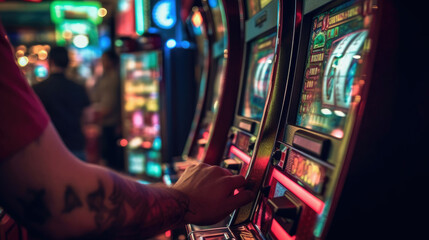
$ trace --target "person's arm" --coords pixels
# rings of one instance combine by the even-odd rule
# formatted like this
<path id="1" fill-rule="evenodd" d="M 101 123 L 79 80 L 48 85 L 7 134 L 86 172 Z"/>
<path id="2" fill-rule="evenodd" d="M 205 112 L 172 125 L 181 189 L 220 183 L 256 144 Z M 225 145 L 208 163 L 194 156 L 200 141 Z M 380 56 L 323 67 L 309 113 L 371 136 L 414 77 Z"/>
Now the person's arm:
<path id="1" fill-rule="evenodd" d="M 253 195 L 248 191 L 240 191 L 238 195 L 233 195 L 234 189 L 244 186 L 244 178 L 240 176 L 233 176 L 224 169 L 203 164 L 190 167 L 172 188 L 141 184 L 131 179 L 99 166 L 84 163 L 76 159 L 63 145 L 53 126 L 49 124 L 42 135 L 10 158 L 0 161 L 0 203 L 15 220 L 24 224 L 31 232 L 39 234 L 45 239 L 141 239 L 185 223 L 207 224 L 219 221 L 234 209 L 250 201 Z"/>

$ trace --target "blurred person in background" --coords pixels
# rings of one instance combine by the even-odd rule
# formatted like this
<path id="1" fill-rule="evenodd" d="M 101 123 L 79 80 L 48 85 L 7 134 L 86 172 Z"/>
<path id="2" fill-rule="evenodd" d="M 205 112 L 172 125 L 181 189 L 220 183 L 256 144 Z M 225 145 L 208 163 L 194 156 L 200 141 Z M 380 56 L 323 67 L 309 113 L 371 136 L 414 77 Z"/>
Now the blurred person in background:
<path id="1" fill-rule="evenodd" d="M 82 123 L 84 111 L 91 104 L 85 87 L 66 77 L 65 73 L 70 61 L 67 48 L 63 47 L 53 47 L 49 53 L 48 59 L 50 75 L 47 79 L 33 86 L 34 90 L 42 102 L 61 138 L 74 155 L 80 159 L 86 162 L 85 145 L 85 138 L 83 132 Z"/>
<path id="2" fill-rule="evenodd" d="M 100 78 L 96 82 L 91 92 L 92 106 L 94 112 L 95 110 L 95 120 L 99 125 L 101 129 L 100 143 L 101 147 L 101 155 L 107 166 L 119 171 L 123 171 L 125 167 L 124 159 L 122 149 L 118 144 L 119 139 L 122 137 L 121 130 L 121 113 L 119 64 L 119 56 L 114 51 L 110 50 L 102 53 L 101 61 L 103 72 Z"/>

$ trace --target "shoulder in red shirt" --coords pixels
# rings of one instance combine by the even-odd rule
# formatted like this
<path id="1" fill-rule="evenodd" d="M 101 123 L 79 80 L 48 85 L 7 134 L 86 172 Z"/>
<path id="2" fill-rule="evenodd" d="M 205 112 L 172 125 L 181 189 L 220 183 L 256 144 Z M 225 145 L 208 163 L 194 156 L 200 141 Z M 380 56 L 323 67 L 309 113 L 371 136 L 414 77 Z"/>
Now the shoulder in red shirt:
<path id="1" fill-rule="evenodd" d="M 11 156 L 39 137 L 47 126 L 49 122 L 49 118 L 40 101 L 34 93 L 17 65 L 13 55 L 11 45 L 3 28 L 0 22 L 0 105 L 0 161 Z"/>

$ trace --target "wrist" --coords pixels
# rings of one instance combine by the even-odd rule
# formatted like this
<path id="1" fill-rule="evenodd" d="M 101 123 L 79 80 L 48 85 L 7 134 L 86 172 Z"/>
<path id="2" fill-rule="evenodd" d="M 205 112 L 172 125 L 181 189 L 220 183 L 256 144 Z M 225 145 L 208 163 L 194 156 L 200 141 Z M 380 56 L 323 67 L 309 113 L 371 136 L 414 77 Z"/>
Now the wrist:
<path id="1" fill-rule="evenodd" d="M 178 204 L 181 209 L 180 214 L 181 216 L 180 221 L 178 221 L 176 225 L 184 224 L 188 224 L 190 223 L 187 219 L 187 215 L 189 215 L 190 211 L 190 199 L 188 195 L 184 192 L 180 190 L 173 187 L 169 187 L 168 189 L 170 190 L 173 195 L 175 199 L 176 199 Z"/>

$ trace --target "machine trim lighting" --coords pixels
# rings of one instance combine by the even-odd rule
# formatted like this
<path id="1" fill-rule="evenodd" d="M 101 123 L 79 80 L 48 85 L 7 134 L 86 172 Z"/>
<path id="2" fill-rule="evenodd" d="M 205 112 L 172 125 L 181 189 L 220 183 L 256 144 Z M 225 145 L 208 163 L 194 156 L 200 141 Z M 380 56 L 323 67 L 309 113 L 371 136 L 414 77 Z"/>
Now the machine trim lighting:
<path id="1" fill-rule="evenodd" d="M 248 164 L 250 164 L 251 159 L 252 158 L 240 150 L 236 147 L 235 146 L 231 146 L 230 148 L 230 152 L 237 156 L 238 157 L 243 161 Z"/>
<path id="2" fill-rule="evenodd" d="M 294 240 L 297 238 L 294 236 L 290 236 L 278 222 L 274 219 L 273 219 L 271 227 L 271 231 L 277 239 L 288 240 Z"/>

